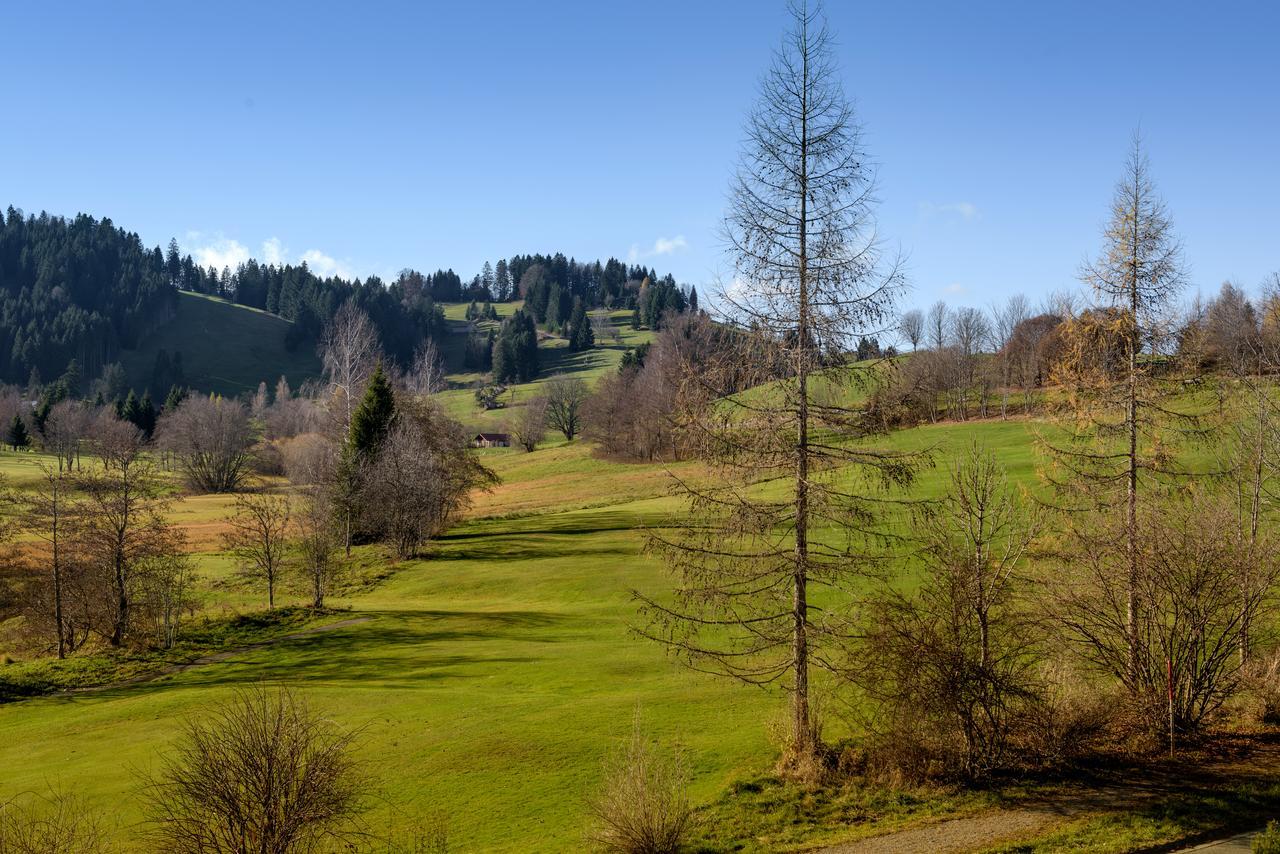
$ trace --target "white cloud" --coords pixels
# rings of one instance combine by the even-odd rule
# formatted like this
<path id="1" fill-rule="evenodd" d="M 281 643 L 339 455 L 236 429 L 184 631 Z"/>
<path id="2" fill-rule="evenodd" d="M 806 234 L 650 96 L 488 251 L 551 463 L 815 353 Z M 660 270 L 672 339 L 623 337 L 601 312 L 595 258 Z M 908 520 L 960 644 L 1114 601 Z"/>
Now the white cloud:
<path id="1" fill-rule="evenodd" d="M 200 232 L 188 232 L 186 236 L 187 240 L 187 250 L 202 268 L 213 267 L 220 272 L 224 267 L 234 270 L 249 259 L 250 253 L 247 247 L 235 240 L 227 238 L 220 233 L 212 235 L 206 235 Z"/>
<path id="2" fill-rule="evenodd" d="M 683 235 L 678 235 L 672 238 L 658 237 L 650 248 L 642 250 L 638 244 L 633 244 L 628 253 L 628 259 L 631 264 L 639 260 L 650 257 L 668 255 L 688 247 L 688 243 Z"/>
<path id="3" fill-rule="evenodd" d="M 288 252 L 283 246 L 281 241 L 276 237 L 272 237 L 262 243 L 262 255 L 261 260 L 268 265 L 280 266 L 287 262 Z"/>
<path id="4" fill-rule="evenodd" d="M 956 295 L 960 295 L 967 292 L 967 288 L 962 284 L 957 282 L 958 283 L 952 283 L 945 287 L 945 291 L 947 294 Z"/>
<path id="5" fill-rule="evenodd" d="M 221 232 L 207 233 L 196 231 L 188 231 L 183 247 L 203 269 L 212 266 L 220 272 L 226 266 L 233 271 L 253 256 L 263 263 L 277 266 L 305 262 L 314 273 L 321 276 L 337 276 L 349 279 L 355 278 L 356 274 L 348 261 L 341 261 L 318 249 L 310 249 L 300 255 L 294 255 L 278 237 L 271 237 L 262 242 L 259 252 L 255 257 L 246 246 L 238 241 L 224 236 Z"/>
<path id="6" fill-rule="evenodd" d="M 919 203 L 918 207 L 921 216 L 925 218 L 942 217 L 957 217 L 966 221 L 974 220 L 980 218 L 980 211 L 972 202 L 962 201 L 943 203 L 925 201 Z"/>
<path id="7" fill-rule="evenodd" d="M 339 261 L 317 249 L 312 249 L 303 253 L 299 260 L 306 262 L 312 272 L 323 277 L 336 276 L 347 279 L 354 278 L 355 274 L 349 269 L 345 263 Z"/>

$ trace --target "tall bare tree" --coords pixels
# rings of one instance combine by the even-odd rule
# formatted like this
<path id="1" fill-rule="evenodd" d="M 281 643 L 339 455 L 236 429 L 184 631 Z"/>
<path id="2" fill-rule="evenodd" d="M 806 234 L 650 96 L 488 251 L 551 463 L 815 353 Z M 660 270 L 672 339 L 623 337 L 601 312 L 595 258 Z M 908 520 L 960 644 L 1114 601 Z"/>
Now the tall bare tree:
<path id="1" fill-rule="evenodd" d="M 45 449 L 57 456 L 59 470 L 72 468 L 78 461 L 82 442 L 88 438 L 95 414 L 91 407 L 80 401 L 63 400 L 54 405 L 45 421 L 42 433 Z"/>
<path id="2" fill-rule="evenodd" d="M 876 527 L 881 501 L 868 499 L 868 481 L 904 483 L 913 471 L 908 458 L 857 444 L 860 419 L 841 405 L 840 388 L 866 372 L 834 366 L 833 354 L 847 353 L 857 336 L 881 333 L 894 323 L 894 301 L 904 282 L 897 263 L 885 266 L 874 228 L 874 183 L 856 120 L 839 81 L 831 36 L 819 11 L 802 2 L 790 5 L 793 26 L 762 81 L 760 103 L 747 119 L 746 143 L 723 230 L 735 264 L 733 283 L 721 288 L 716 300 L 725 321 L 743 331 L 732 352 L 704 370 L 690 373 L 684 389 L 683 428 L 719 477 L 707 486 L 680 482 L 691 508 L 674 533 L 653 533 L 649 542 L 678 576 L 674 604 L 640 595 L 650 623 L 643 633 L 664 643 L 693 666 L 758 684 L 783 683 L 791 699 L 791 735 L 784 763 L 798 774 L 811 767 L 817 741 L 810 704 L 810 666 L 827 666 L 821 648 L 841 634 L 837 614 L 813 615 L 809 585 L 835 585 L 867 568 L 870 556 L 860 535 Z M 788 484 L 788 496 L 771 501 L 752 492 L 751 482 L 777 478 Z M 838 544 L 810 539 L 816 526 L 835 526 Z M 777 380 L 766 389 L 743 393 L 754 378 Z"/>
<path id="3" fill-rule="evenodd" d="M 900 583 L 888 582 L 870 597 L 868 623 L 851 656 L 850 675 L 874 703 L 870 728 L 895 745 L 893 753 L 961 770 L 972 779 L 1000 765 L 1008 750 L 1012 725 L 1032 691 L 1036 634 L 1032 617 L 1017 603 L 1019 591 L 1026 588 L 1025 558 L 1037 531 L 1038 514 L 1009 483 L 995 457 L 975 444 L 956 462 L 942 500 L 918 506 L 913 532 L 920 544 L 915 582 L 905 591 Z"/>
<path id="4" fill-rule="evenodd" d="M 933 350 L 941 350 L 946 347 L 949 342 L 949 332 L 951 325 L 950 310 L 944 301 L 938 301 L 931 306 L 927 315 L 925 328 L 928 344 Z"/>
<path id="5" fill-rule="evenodd" d="M 998 362 L 1001 380 L 1001 417 L 1006 419 L 1008 412 L 1008 404 L 1014 372 L 1015 360 L 1012 344 L 1016 332 L 1030 316 L 1029 304 L 1025 296 L 1021 293 L 1010 296 L 1003 305 L 992 306 L 992 342 Z"/>
<path id="6" fill-rule="evenodd" d="M 925 320 L 923 313 L 918 309 L 913 309 L 903 313 L 899 322 L 899 330 L 910 344 L 914 353 L 924 338 Z"/>
<path id="7" fill-rule="evenodd" d="M 527 400 L 507 428 L 515 442 L 527 452 L 532 452 L 545 437 L 547 424 L 548 402 L 546 397 L 540 395 Z"/>
<path id="8" fill-rule="evenodd" d="M 254 432 L 247 408 L 240 401 L 214 396 L 190 396 L 175 409 L 164 414 L 157 428 L 157 445 L 173 453 L 179 468 L 192 488 L 207 492 L 232 492 L 240 488 L 250 473 Z"/>
<path id="9" fill-rule="evenodd" d="M 313 608 L 318 610 L 324 607 L 324 602 L 342 568 L 335 554 L 341 543 L 333 526 L 334 513 L 323 490 L 313 489 L 302 501 L 300 511 L 297 515 L 295 527 L 297 532 L 294 542 L 299 573 L 311 591 Z"/>
<path id="10" fill-rule="evenodd" d="M 378 360 L 380 347 L 377 332 L 367 315 L 349 300 L 341 306 L 327 327 L 320 345 L 324 371 L 335 399 L 344 435 L 350 428 L 351 418 L 365 384 Z"/>
<path id="11" fill-rule="evenodd" d="M 55 632 L 58 658 L 62 659 L 74 644 L 64 609 L 67 574 L 69 568 L 74 565 L 74 526 L 82 510 L 80 502 L 72 497 L 72 485 L 64 472 L 60 460 L 58 472 L 41 464 L 41 478 L 37 487 L 22 494 L 21 501 L 22 531 L 42 541 L 47 548 L 41 556 L 41 562 L 48 570 L 52 624 Z"/>
<path id="12" fill-rule="evenodd" d="M 109 413 L 103 413 L 95 429 L 95 452 L 101 464 L 78 479 L 78 485 L 87 499 L 79 539 L 93 568 L 103 575 L 112 600 L 105 609 L 105 620 L 101 632 L 113 646 L 122 646 L 133 628 L 133 613 L 140 575 L 150 561 L 182 552 L 182 533 L 169 525 L 162 515 L 167 506 L 159 476 L 144 450 L 144 438 L 133 425 L 117 420 Z"/>
<path id="13" fill-rule="evenodd" d="M 412 368 L 405 381 L 409 391 L 415 394 L 428 395 L 444 390 L 448 385 L 445 375 L 444 361 L 433 337 L 428 339 L 416 351 Z"/>
<path id="14" fill-rule="evenodd" d="M 1067 417 L 1060 421 L 1059 438 L 1045 443 L 1055 462 L 1048 474 L 1062 500 L 1076 512 L 1067 515 L 1068 543 L 1076 558 L 1120 573 L 1112 589 L 1124 590 L 1125 666 L 1118 676 L 1133 699 L 1141 697 L 1163 677 L 1162 663 L 1152 658 L 1153 651 L 1144 644 L 1140 504 L 1157 499 L 1162 488 L 1187 470 L 1177 454 L 1179 440 L 1202 429 L 1199 413 L 1169 403 L 1181 390 L 1172 361 L 1164 351 L 1169 335 L 1169 308 L 1184 284 L 1180 245 L 1174 237 L 1171 218 L 1155 189 L 1139 138 L 1135 137 L 1124 175 L 1117 185 L 1099 257 L 1081 267 L 1081 280 L 1092 286 L 1101 304 L 1067 317 L 1055 330 L 1055 380 L 1062 388 Z M 1113 517 L 1121 522 L 1118 529 L 1110 526 Z"/>
<path id="15" fill-rule="evenodd" d="M 274 592 L 286 566 L 292 510 L 292 503 L 288 497 L 261 493 L 237 495 L 233 512 L 228 519 L 229 529 L 225 539 L 227 547 L 237 559 L 243 574 L 266 584 L 269 609 L 274 607 Z"/>
<path id="16" fill-rule="evenodd" d="M 562 433 L 568 441 L 572 441 L 582 428 L 582 411 L 590 392 L 585 382 L 581 378 L 558 375 L 551 378 L 545 385 L 545 411 L 547 423 Z"/>
<path id="17" fill-rule="evenodd" d="M 1138 494 L 1142 470 L 1153 464 L 1140 453 L 1140 436 L 1160 405 L 1147 387 L 1150 368 L 1142 362 L 1142 353 L 1153 351 L 1159 343 L 1166 309 L 1185 284 L 1181 245 L 1174 236 L 1171 217 L 1151 178 L 1149 162 L 1136 133 L 1123 177 L 1116 186 L 1109 221 L 1103 232 L 1103 248 L 1097 259 L 1082 266 L 1081 279 L 1102 298 L 1122 311 L 1116 317 L 1124 347 L 1123 404 L 1122 427 L 1125 446 L 1123 457 L 1125 535 L 1129 574 L 1127 612 L 1130 664 L 1135 678 L 1140 665 L 1139 598 Z M 1109 467 L 1109 461 L 1095 456 L 1089 462 Z"/>

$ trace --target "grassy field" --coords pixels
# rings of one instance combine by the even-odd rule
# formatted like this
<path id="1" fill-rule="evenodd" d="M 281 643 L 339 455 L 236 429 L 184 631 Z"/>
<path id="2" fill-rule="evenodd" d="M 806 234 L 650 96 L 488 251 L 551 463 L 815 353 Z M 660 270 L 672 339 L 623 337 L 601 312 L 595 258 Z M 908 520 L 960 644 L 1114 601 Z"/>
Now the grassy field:
<path id="1" fill-rule="evenodd" d="M 923 800 L 866 791 L 818 798 L 754 786 L 773 761 L 769 732 L 782 710 L 780 695 L 685 671 L 655 645 L 632 634 L 638 618 L 631 590 L 661 594 L 670 584 L 658 562 L 642 554 L 645 526 L 658 526 L 682 510 L 665 467 L 600 461 L 585 443 L 555 439 L 530 455 L 511 448 L 480 451 L 483 461 L 502 477 L 499 485 L 477 495 L 465 520 L 432 544 L 423 558 L 396 563 L 377 547 L 357 548 L 354 564 L 365 580 L 332 601 L 347 616 L 367 621 L 238 653 L 228 660 L 139 684 L 0 705 L 0 801 L 21 792 L 65 785 L 117 820 L 116 837 L 126 849 L 140 815 L 135 797 L 140 779 L 180 734 L 182 722 L 259 680 L 290 684 L 342 725 L 360 729 L 359 748 L 386 801 L 372 813 L 375 825 L 395 814 L 446 816 L 457 851 L 544 851 L 581 849 L 590 796 L 600 783 L 603 758 L 626 739 L 637 714 L 649 733 L 688 751 L 696 800 L 713 825 L 703 829 L 705 850 L 774 851 L 989 807 L 990 796 L 948 794 Z M 936 497 L 948 477 L 948 464 L 974 441 L 996 452 L 1014 482 L 1036 490 L 1036 422 L 1014 419 L 928 426 L 895 433 L 884 444 L 903 450 L 930 451 L 939 464 L 922 470 L 908 497 Z M 262 608 L 263 593 L 235 581 L 230 560 L 218 552 L 228 498 L 200 495 L 175 502 L 172 518 L 186 529 L 202 575 L 200 595 L 212 615 L 223 618 Z M 548 363 L 591 381 L 614 367 L 625 349 L 649 338 L 616 313 L 622 342 L 571 355 L 555 340 L 543 342 Z M 475 377 L 455 372 L 441 399 L 455 417 L 472 426 L 502 424 L 504 411 L 480 413 L 467 386 Z M 0 452 L 0 473 L 18 489 L 35 482 L 41 457 Z M 537 392 L 537 382 L 508 390 L 511 407 Z M 278 595 L 277 602 L 300 604 L 306 596 L 299 590 Z M 461 329 L 462 305 L 448 307 L 448 317 Z M 680 463 L 677 474 L 697 478 L 697 466 Z M 832 719 L 826 735 L 841 737 L 840 720 Z M 759 484 L 765 494 L 785 485 Z"/>
<path id="2" fill-rule="evenodd" d="M 548 851 L 573 849 L 582 841 L 587 799 L 599 782 L 602 758 L 626 737 L 637 712 L 650 732 L 689 751 L 698 802 L 713 802 L 733 781 L 758 774 L 770 764 L 769 724 L 781 710 L 776 695 L 682 670 L 655 646 L 628 633 L 637 618 L 630 591 L 660 592 L 667 583 L 657 562 L 641 555 L 642 525 L 660 524 L 680 509 L 661 466 L 603 463 L 580 442 L 526 454 L 512 449 L 489 449 L 483 457 L 504 479 L 491 493 L 479 495 L 470 518 L 433 544 L 426 558 L 399 563 L 384 583 L 335 603 L 369 622 L 236 655 L 232 660 L 142 684 L 73 697 L 48 697 L 0 707 L 0 798 L 63 780 L 121 820 L 121 839 L 140 817 L 132 800 L 137 778 L 178 735 L 182 721 L 261 678 L 295 685 L 342 724 L 361 729 L 361 754 L 380 779 L 391 802 L 410 812 L 444 811 L 461 851 Z M 194 498 L 175 505 L 175 519 L 192 531 L 208 593 L 228 609 L 260 608 L 258 592 L 227 584 L 228 561 L 213 551 L 225 498 Z M 1028 426 L 1020 421 L 921 428 L 896 435 L 894 445 L 953 452 L 975 438 L 1001 450 L 1016 477 L 1029 477 L 1031 460 Z M 0 467 L 15 484 L 31 477 L 33 456 L 3 454 Z M 918 493 L 936 493 L 946 470 L 937 467 L 923 473 Z M 383 553 L 368 547 L 357 554 L 364 566 L 386 563 Z"/>
<path id="3" fill-rule="evenodd" d="M 130 380 L 137 387 L 149 381 L 157 352 L 164 348 L 171 355 L 181 351 L 186 381 L 192 388 L 232 396 L 253 392 L 262 380 L 271 388 L 282 374 L 296 390 L 305 380 L 319 376 L 320 362 L 312 344 L 304 343 L 291 353 L 285 346 L 285 336 L 291 324 L 278 316 L 206 295 L 183 292 L 179 294 L 177 316 L 145 341 L 137 350 L 124 352 L 121 359 Z"/>
<path id="4" fill-rule="evenodd" d="M 513 409 L 540 393 L 540 386 L 557 373 L 572 374 L 590 383 L 606 372 L 615 369 L 628 349 L 652 340 L 654 334 L 648 330 L 634 330 L 630 328 L 631 313 L 624 310 L 608 313 L 609 324 L 617 333 L 617 339 L 597 340 L 594 348 L 585 352 L 570 352 L 567 340 L 553 336 L 545 337 L 539 342 L 540 374 L 533 382 L 509 386 L 501 399 L 504 408 L 486 411 L 476 405 L 473 385 L 482 378 L 482 374 L 466 371 L 462 364 L 462 349 L 468 323 L 464 320 L 467 304 L 450 304 L 443 307 L 453 332 L 442 349 L 449 372 L 450 389 L 436 395 L 447 412 L 468 427 L 477 430 L 497 430 L 511 417 Z M 523 304 L 517 303 L 494 304 L 501 319 L 509 316 Z M 498 325 L 492 320 L 477 324 L 483 332 Z"/>

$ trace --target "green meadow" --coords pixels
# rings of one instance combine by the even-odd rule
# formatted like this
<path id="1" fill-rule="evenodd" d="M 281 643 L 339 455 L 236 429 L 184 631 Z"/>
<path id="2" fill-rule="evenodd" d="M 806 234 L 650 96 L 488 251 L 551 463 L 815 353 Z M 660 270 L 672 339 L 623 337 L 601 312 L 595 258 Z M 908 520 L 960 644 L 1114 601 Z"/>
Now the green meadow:
<path id="1" fill-rule="evenodd" d="M 711 803 L 736 781 L 767 772 L 774 754 L 768 731 L 781 710 L 779 695 L 685 670 L 655 645 L 630 633 L 638 618 L 631 590 L 661 594 L 668 583 L 658 561 L 642 555 L 643 527 L 659 525 L 681 510 L 662 466 L 612 463 L 595 459 L 584 442 L 561 443 L 527 454 L 511 448 L 484 451 L 484 460 L 503 478 L 499 487 L 478 497 L 469 517 L 432 544 L 424 558 L 393 564 L 372 546 L 357 550 L 357 564 L 388 569 L 387 578 L 335 602 L 345 618 L 369 618 L 363 623 L 277 643 L 142 684 L 0 705 L 0 799 L 64 782 L 110 816 L 125 847 L 140 816 L 135 797 L 140 779 L 180 734 L 182 722 L 261 679 L 295 686 L 338 723 L 359 730 L 360 755 L 378 780 L 379 804 L 370 816 L 375 824 L 415 815 L 444 814 L 460 851 L 555 851 L 579 847 L 588 818 L 587 801 L 601 779 L 602 759 L 627 737 L 637 714 L 647 732 L 688 752 L 696 802 Z M 225 611 L 261 609 L 259 592 L 238 585 L 213 533 L 227 506 L 224 497 L 196 497 L 175 504 L 175 519 L 194 532 L 205 602 Z M 893 447 L 935 450 L 943 460 L 975 439 L 998 450 L 1015 479 L 1030 480 L 1033 460 L 1029 423 L 989 421 L 915 429 L 894 435 Z M 28 484 L 35 473 L 33 455 L 4 453 L 0 467 L 12 485 Z M 924 470 L 912 496 L 936 495 L 947 472 L 943 466 Z"/>
<path id="2" fill-rule="evenodd" d="M 321 367 L 314 343 L 305 341 L 292 350 L 285 346 L 285 337 L 292 323 L 279 316 L 204 294 L 180 292 L 175 316 L 142 342 L 136 350 L 122 352 L 121 361 L 134 386 L 144 386 L 150 377 L 157 353 L 163 348 L 171 355 L 181 351 L 186 382 L 191 388 L 231 396 L 253 393 L 260 382 L 265 381 L 270 389 L 283 374 L 295 390 L 305 381 L 319 376 Z"/>

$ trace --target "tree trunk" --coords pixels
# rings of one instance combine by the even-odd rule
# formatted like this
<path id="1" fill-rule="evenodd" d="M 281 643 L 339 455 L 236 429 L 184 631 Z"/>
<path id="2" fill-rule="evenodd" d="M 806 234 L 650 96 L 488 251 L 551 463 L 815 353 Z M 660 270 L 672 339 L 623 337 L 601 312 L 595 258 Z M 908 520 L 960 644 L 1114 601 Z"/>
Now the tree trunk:
<path id="1" fill-rule="evenodd" d="M 1126 511 L 1126 540 L 1128 566 L 1126 616 L 1128 668 L 1131 689 L 1138 688 L 1139 672 L 1139 637 L 1137 589 L 1139 577 L 1137 531 L 1137 491 L 1138 485 L 1137 362 L 1140 339 L 1138 323 L 1138 250 L 1137 239 L 1139 224 L 1136 220 L 1139 207 L 1135 204 L 1135 214 L 1130 291 L 1131 329 L 1130 333 L 1126 424 L 1128 436 L 1127 504 Z"/>
<path id="2" fill-rule="evenodd" d="M 808 432 L 808 383 L 809 325 L 807 249 L 808 187 L 808 149 L 807 124 L 809 71 L 806 53 L 803 72 L 804 88 L 801 94 L 801 164 L 799 178 L 800 200 L 798 269 L 798 354 L 797 445 L 795 507 L 796 519 L 795 563 L 793 601 L 793 664 L 795 681 L 793 697 L 793 747 L 798 757 L 810 754 L 813 750 L 809 702 L 807 634 L 808 498 L 809 441 Z"/>

